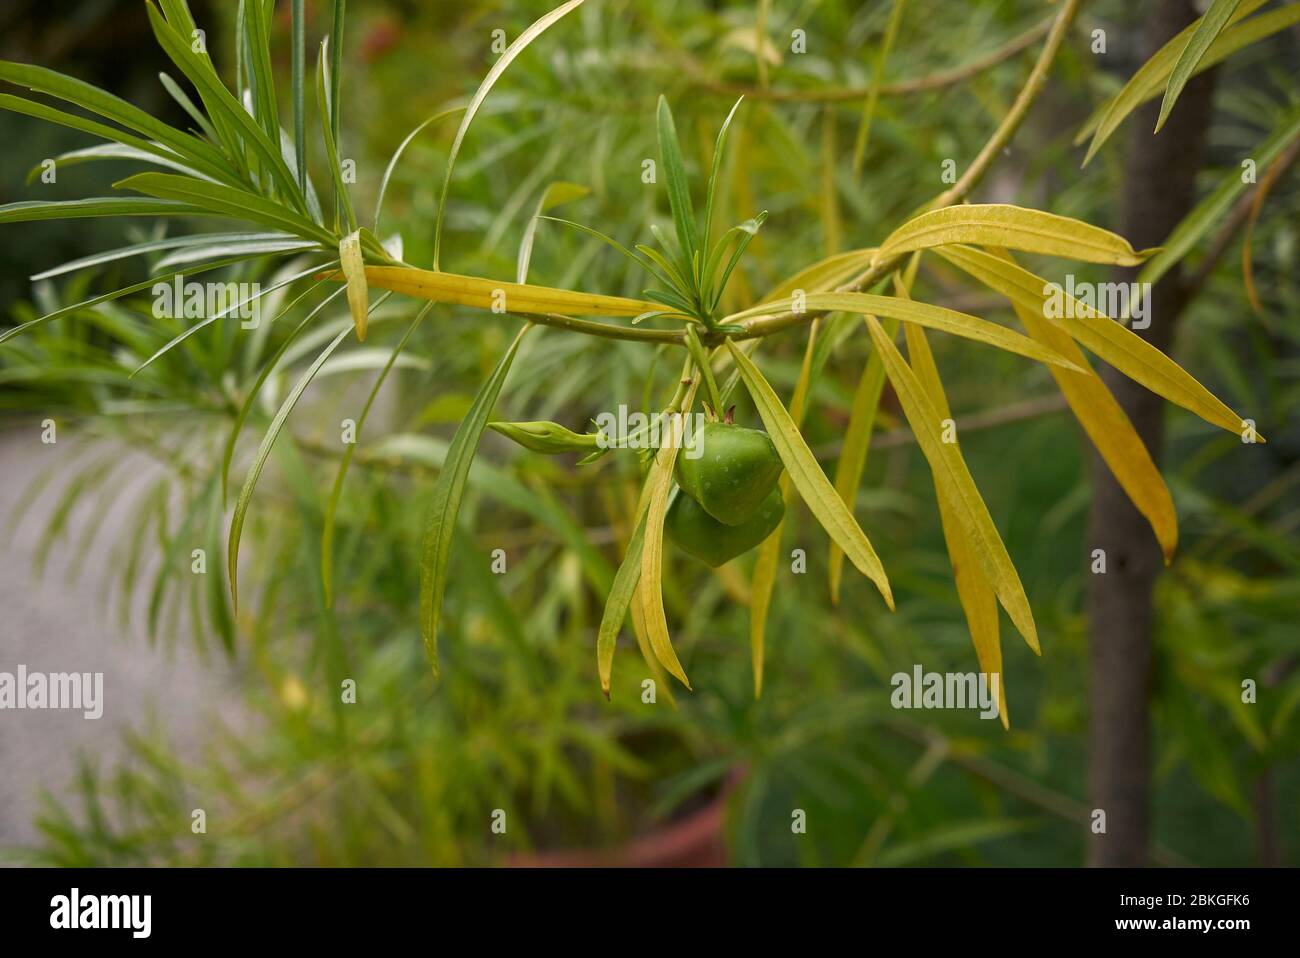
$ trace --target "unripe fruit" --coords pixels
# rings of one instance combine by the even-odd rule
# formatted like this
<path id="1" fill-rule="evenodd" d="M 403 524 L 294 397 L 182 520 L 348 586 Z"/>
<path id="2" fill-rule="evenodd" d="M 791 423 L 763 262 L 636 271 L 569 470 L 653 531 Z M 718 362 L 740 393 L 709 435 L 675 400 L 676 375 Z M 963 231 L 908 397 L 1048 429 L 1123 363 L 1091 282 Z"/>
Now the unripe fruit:
<path id="1" fill-rule="evenodd" d="M 782 521 L 785 510 L 783 498 L 779 489 L 773 488 L 747 521 L 734 525 L 723 524 L 711 516 L 690 496 L 681 491 L 666 516 L 665 529 L 668 538 L 684 551 L 713 567 L 717 567 L 760 544 L 773 532 Z"/>
<path id="2" fill-rule="evenodd" d="M 782 470 L 782 463 L 766 432 L 717 421 L 705 423 L 694 440 L 702 454 L 693 460 L 684 450 L 677 456 L 676 477 L 681 488 L 700 504 L 709 515 L 720 523 L 731 525 L 743 524 L 763 505 L 776 485 Z"/>

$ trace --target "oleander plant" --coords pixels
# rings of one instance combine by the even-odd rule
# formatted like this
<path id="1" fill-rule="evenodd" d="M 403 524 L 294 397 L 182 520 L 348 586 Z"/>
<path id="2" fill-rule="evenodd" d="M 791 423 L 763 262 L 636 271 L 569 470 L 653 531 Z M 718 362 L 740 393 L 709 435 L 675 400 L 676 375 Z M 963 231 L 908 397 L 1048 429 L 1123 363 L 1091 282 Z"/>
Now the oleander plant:
<path id="1" fill-rule="evenodd" d="M 781 4 L 729 5 L 709 16 L 643 5 L 569 0 L 495 36 L 476 86 L 468 83 L 429 113 L 413 76 L 378 59 L 348 116 L 349 41 L 358 30 L 393 40 L 372 13 L 333 5 L 243 0 L 216 23 L 199 23 L 186 0 L 147 0 L 129 14 L 144 16 L 169 66 L 158 78 L 183 122 L 171 123 L 101 87 L 34 63 L 0 62 L 0 108 L 99 142 L 30 158 L 29 197 L 47 175 L 105 163 L 135 167 L 101 195 L 0 204 L 0 237 L 14 243 L 23 223 L 97 217 L 122 222 L 127 244 L 50 265 L 0 338 L 3 376 L 91 430 L 127 440 L 167 465 L 133 510 L 134 538 L 123 546 L 121 587 L 145 587 L 150 634 L 177 632 L 184 615 L 228 656 L 246 659 L 266 680 L 255 699 L 277 732 L 255 747 L 230 731 L 220 760 L 188 767 L 163 742 L 142 734 L 133 771 L 81 780 L 88 808 L 108 789 L 138 818 L 119 838 L 86 830 L 68 808 L 50 806 L 44 861 L 479 861 L 479 851 L 451 851 L 479 808 L 499 806 L 546 822 L 555 802 L 577 823 L 609 814 L 616 781 L 675 771 L 660 814 L 744 766 L 744 816 L 799 785 L 844 811 L 834 780 L 861 777 L 876 795 L 875 758 L 828 759 L 842 739 L 886 719 L 811 651 L 820 644 L 852 648 L 864 681 L 879 684 L 900 662 L 929 602 L 956 609 L 980 674 L 995 678 L 1004 737 L 1018 735 L 1010 712 L 1049 716 L 1048 694 L 1007 692 L 1000 618 L 1045 660 L 1077 661 L 1077 627 L 1037 570 L 1063 527 L 1084 463 L 1073 454 L 1051 473 L 1052 488 L 997 491 L 1026 461 L 1013 451 L 970 460 L 964 419 L 985 398 L 1068 410 L 1174 563 L 1180 528 L 1166 477 L 1095 364 L 1104 364 L 1202 421 L 1214 434 L 1187 426 L 1188 455 L 1223 457 L 1223 470 L 1256 453 L 1276 415 L 1261 383 L 1214 361 L 1215 391 L 1139 333 L 1148 306 L 1138 294 L 1122 304 L 1071 286 L 1076 271 L 1129 267 L 1138 287 L 1159 281 L 1204 241 L 1252 183 L 1232 170 L 1160 248 L 1136 249 L 1085 198 L 979 201 L 984 180 L 999 176 L 1003 159 L 1062 61 L 1077 69 L 1090 37 L 1078 24 L 1080 0 L 1062 0 L 992 55 L 924 81 L 884 79 L 906 74 L 925 4 L 884 3 L 879 17 L 831 4 L 806 67 Z M 1162 126 L 1191 78 L 1300 24 L 1300 4 L 1218 3 L 1126 79 L 1097 90 L 1095 109 L 1077 133 L 1095 172 L 1104 146 L 1142 104 L 1162 97 Z M 943 810 L 883 804 L 893 810 L 852 843 L 853 862 L 913 862 L 1034 827 L 1028 817 L 929 830 Z M 150 817 L 186 807 L 186 791 L 206 788 L 240 811 L 227 841 L 188 853 L 176 840 L 148 838 Z M 1273 99 L 1257 89 L 1252 108 L 1274 118 L 1252 151 L 1262 179 L 1296 152 L 1300 113 L 1293 83 Z M 285 804 L 319 798 L 294 837 L 259 851 L 247 832 L 290 813 L 239 778 L 303 770 Z M 908 139 L 931 119 L 899 98 L 972 82 L 984 113 L 952 116 L 937 144 Z M 383 713 L 350 719 L 314 688 L 352 681 Z M 112 453 L 86 463 L 66 508 L 114 482 Z M 523 850 L 586 841 L 580 826 L 540 825 L 515 840 Z M 887 474 L 907 447 L 920 454 L 905 504 Z M 1287 256 L 1281 217 L 1260 216 L 1264 186 L 1249 220 Z M 1032 463 L 1059 430 L 1014 425 Z M 853 718 L 829 725 L 811 688 L 831 689 Z M 1206 496 L 1181 472 L 1174 493 L 1193 502 L 1199 542 Z M 870 38 L 846 75 L 834 43 Z M 199 577 L 184 574 L 194 548 L 223 558 Z M 1029 596 L 1038 583 L 1051 626 L 1042 631 Z M 636 709 L 657 696 L 672 706 L 650 720 Z M 771 764 L 808 744 L 783 780 Z M 187 304 L 187 283 L 226 296 Z M 613 669 L 621 638 L 632 657 L 621 679 Z"/>

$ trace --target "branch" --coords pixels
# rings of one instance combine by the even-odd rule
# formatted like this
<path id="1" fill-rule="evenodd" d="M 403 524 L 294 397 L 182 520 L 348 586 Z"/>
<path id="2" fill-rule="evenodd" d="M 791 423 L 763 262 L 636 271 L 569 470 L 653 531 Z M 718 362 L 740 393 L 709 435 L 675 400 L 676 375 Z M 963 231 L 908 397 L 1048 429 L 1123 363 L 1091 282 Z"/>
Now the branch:
<path id="1" fill-rule="evenodd" d="M 879 96 L 899 96 L 941 89 L 958 84 L 996 65 L 1012 58 L 1037 42 L 1055 22 L 1055 18 L 1048 18 L 1030 28 L 987 55 L 969 63 L 921 77 L 881 84 L 878 89 Z M 822 103 L 851 102 L 866 99 L 870 94 L 870 87 L 831 88 L 804 90 L 782 90 L 742 84 L 726 84 L 703 81 L 697 84 L 705 92 L 729 96 L 744 96 L 749 99 L 771 102 L 799 102 Z"/>

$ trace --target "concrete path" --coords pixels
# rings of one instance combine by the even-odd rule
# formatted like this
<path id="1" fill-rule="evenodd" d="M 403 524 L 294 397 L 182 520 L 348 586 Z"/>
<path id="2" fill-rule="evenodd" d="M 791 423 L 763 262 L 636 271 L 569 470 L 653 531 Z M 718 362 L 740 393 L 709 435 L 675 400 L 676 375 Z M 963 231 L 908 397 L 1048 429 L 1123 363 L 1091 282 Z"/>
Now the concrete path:
<path id="1" fill-rule="evenodd" d="M 29 845 L 39 837 L 34 822 L 41 787 L 66 796 L 77 752 L 85 753 L 106 768 L 122 753 L 122 733 L 130 727 L 143 727 L 149 714 L 157 717 L 182 755 L 197 761 L 204 743 L 204 729 L 216 713 L 229 722 L 238 718 L 240 707 L 237 674 L 220 654 L 201 661 L 188 634 L 170 636 L 150 646 L 138 617 L 125 633 L 114 603 L 121 600 L 115 547 L 134 533 L 129 526 L 132 502 L 159 476 L 157 464 L 128 452 L 129 461 L 113 471 L 109 481 L 121 487 L 88 554 L 81 560 L 80 579 L 67 581 L 98 496 L 93 494 L 71 514 L 65 534 L 51 551 L 44 575 L 38 578 L 33 567 L 42 535 L 79 455 L 88 449 L 71 428 L 61 428 L 53 445 L 42 444 L 39 423 L 0 432 L 0 672 L 15 673 L 21 663 L 30 672 L 103 672 L 104 708 L 99 720 L 88 720 L 78 711 L 0 709 L 0 849 Z M 13 528 L 10 524 L 29 485 L 51 464 L 57 465 L 58 478 L 42 489 Z M 146 597 L 138 594 L 133 601 L 140 606 Z"/>

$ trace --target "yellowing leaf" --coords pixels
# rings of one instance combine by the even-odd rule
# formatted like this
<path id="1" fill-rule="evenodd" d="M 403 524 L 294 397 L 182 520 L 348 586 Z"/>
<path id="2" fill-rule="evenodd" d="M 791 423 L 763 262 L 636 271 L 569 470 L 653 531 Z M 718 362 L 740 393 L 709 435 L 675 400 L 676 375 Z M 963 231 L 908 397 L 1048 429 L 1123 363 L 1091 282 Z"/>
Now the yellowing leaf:
<path id="1" fill-rule="evenodd" d="M 877 259 L 884 260 L 905 252 L 957 244 L 995 246 L 1097 263 L 1131 266 L 1141 263 L 1152 251 L 1136 252 L 1126 240 L 1114 233 L 1069 217 L 1003 204 L 951 206 L 925 213 L 907 222 L 887 238 L 880 248 Z"/>
<path id="2" fill-rule="evenodd" d="M 980 342 L 1045 363 L 1062 365 L 1073 368 L 1069 360 L 1023 335 L 1007 328 L 955 310 L 899 298 L 860 293 L 823 292 L 806 294 L 803 305 L 809 310 L 833 310 L 874 315 L 917 324 Z M 796 305 L 793 299 L 784 299 L 751 308 L 726 318 L 727 323 L 787 311 Z"/>
<path id="3" fill-rule="evenodd" d="M 877 352 L 873 350 L 860 378 L 853 397 L 849 419 L 836 469 L 834 485 L 843 502 L 852 512 L 863 473 L 884 381 L 884 369 Z M 843 551 L 832 541 L 829 554 L 828 569 L 829 586 L 832 603 L 838 605 L 843 565 Z M 897 332 L 898 320 L 886 318 L 885 331 L 892 339 Z"/>
<path id="4" fill-rule="evenodd" d="M 1009 726 L 1000 644 L 998 610 L 996 594 L 980 566 L 977 553 L 955 513 L 956 508 L 936 475 L 934 479 L 942 527 L 952 566 L 959 599 L 966 619 L 981 671 L 988 676 L 997 676 L 999 716 L 1005 729 Z M 908 325 L 905 331 L 911 365 L 925 393 L 943 419 L 950 419 L 950 411 L 934 360 L 922 328 Z"/>
<path id="5" fill-rule="evenodd" d="M 938 436 L 943 418 L 926 395 L 916 376 L 875 319 L 867 317 L 870 333 L 919 445 L 931 466 L 937 486 L 953 505 L 953 512 L 973 546 L 983 572 L 1012 621 L 1036 654 L 1040 649 L 1031 610 L 1019 577 L 956 444 L 942 442 Z"/>
<path id="6" fill-rule="evenodd" d="M 368 292 L 365 268 L 360 243 L 360 231 L 356 230 L 340 239 L 339 248 L 341 269 L 346 279 L 347 298 L 359 342 L 365 340 L 367 330 Z"/>
<path id="7" fill-rule="evenodd" d="M 643 494 L 643 504 L 638 508 L 635 527 L 623 560 L 618 569 L 612 586 L 606 598 L 606 603 L 598 631 L 597 644 L 598 675 L 603 693 L 608 698 L 610 693 L 613 658 L 618 636 L 628 615 L 639 578 L 645 531 L 645 508 L 648 504 L 648 498 Z"/>
<path id="8" fill-rule="evenodd" d="M 958 594 L 982 673 L 989 676 L 997 676 L 999 717 L 1005 729 L 1009 729 L 1009 716 L 1006 700 L 1006 685 L 1000 645 L 1000 631 L 996 593 L 985 577 L 979 565 L 978 555 L 954 513 L 955 507 L 941 493 L 938 498 L 941 523 L 948 548 Z"/>
<path id="9" fill-rule="evenodd" d="M 727 340 L 726 345 L 773 443 L 788 472 L 790 479 L 817 520 L 840 546 L 853 564 L 876 585 L 892 611 L 894 604 L 887 577 L 878 557 L 866 536 L 825 475 L 784 406 L 756 366 L 732 341 Z"/>
<path id="10" fill-rule="evenodd" d="M 1078 373 L 1054 368 L 1050 370 L 1072 411 L 1109 468 L 1134 505 L 1151 525 L 1167 564 L 1171 561 L 1178 542 L 1177 518 L 1171 496 L 1145 445 L 1122 408 L 1102 379 L 1089 366 L 1086 358 L 1065 331 L 1036 312 L 1013 300 L 1013 309 L 1032 337 L 1071 358 L 1088 373 Z"/>
<path id="11" fill-rule="evenodd" d="M 763 298 L 763 302 L 788 298 L 798 289 L 808 292 L 829 290 L 869 267 L 877 252 L 876 247 L 837 253 L 804 268 L 775 287 Z"/>
<path id="12" fill-rule="evenodd" d="M 682 417 L 676 415 L 669 418 L 670 429 L 668 437 L 656 455 L 650 476 L 647 480 L 649 495 L 640 574 L 637 590 L 651 648 L 663 666 L 689 689 L 690 683 L 675 653 L 669 636 L 662 594 L 663 530 L 673 479 L 673 469 L 681 442 L 684 423 Z M 691 408 L 698 384 L 698 378 L 690 388 L 683 406 L 684 411 Z"/>
<path id="13" fill-rule="evenodd" d="M 939 254 L 981 282 L 1062 328 L 1081 345 L 1132 379 L 1172 402 L 1194 413 L 1210 423 L 1235 433 L 1243 429 L 1243 420 L 1168 356 L 1129 329 L 1095 309 L 1068 296 L 1057 286 L 1016 265 L 985 251 L 967 247 L 954 247 L 938 250 Z M 1062 313 L 1073 313 L 1076 318 L 1052 315 L 1059 310 L 1049 309 L 1049 301 L 1059 296 Z"/>
<path id="14" fill-rule="evenodd" d="M 652 302 L 609 296 L 405 267 L 366 266 L 365 275 L 369 285 L 418 298 L 518 314 L 559 313 L 567 315 L 593 315 L 617 317 L 633 317 L 663 308 Z M 317 278 L 338 280 L 344 277 L 338 272 L 327 272 Z"/>
<path id="15" fill-rule="evenodd" d="M 784 519 L 761 545 L 755 565 L 750 593 L 750 630 L 751 652 L 755 697 L 761 696 L 765 651 L 765 635 L 770 601 L 775 583 Z M 799 377 L 789 407 L 789 414 L 796 427 L 802 427 L 812 375 L 814 348 L 817 337 L 818 323 L 815 319 L 811 326 Z M 789 473 L 781 475 L 779 485 L 787 513 L 792 503 Z"/>

